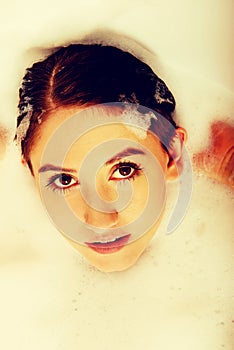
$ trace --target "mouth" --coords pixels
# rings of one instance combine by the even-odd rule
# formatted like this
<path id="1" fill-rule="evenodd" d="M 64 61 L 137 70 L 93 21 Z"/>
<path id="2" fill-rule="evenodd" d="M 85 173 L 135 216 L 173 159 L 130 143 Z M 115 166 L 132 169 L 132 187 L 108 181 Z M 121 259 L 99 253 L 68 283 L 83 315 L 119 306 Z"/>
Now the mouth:
<path id="1" fill-rule="evenodd" d="M 116 252 L 123 248 L 128 242 L 130 238 L 131 234 L 129 234 L 109 241 L 101 242 L 85 242 L 85 243 L 88 247 L 92 249 L 96 252 L 102 254 L 108 254 Z"/>

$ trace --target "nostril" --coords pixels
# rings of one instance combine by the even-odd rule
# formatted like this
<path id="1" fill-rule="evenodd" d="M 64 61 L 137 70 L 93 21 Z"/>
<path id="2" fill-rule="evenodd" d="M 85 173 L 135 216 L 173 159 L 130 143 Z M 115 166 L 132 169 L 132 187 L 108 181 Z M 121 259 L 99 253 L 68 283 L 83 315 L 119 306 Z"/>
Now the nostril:
<path id="1" fill-rule="evenodd" d="M 83 216 L 84 220 L 85 223 L 89 225 L 94 226 L 101 229 L 106 228 L 110 228 L 116 226 L 116 225 L 118 221 L 118 213 L 115 209 L 113 212 L 103 212 L 97 211 L 93 209 L 90 209 L 86 211 Z"/>
<path id="2" fill-rule="evenodd" d="M 85 223 L 89 223 L 89 216 L 87 212 L 85 213 L 84 214 L 84 221 Z"/>

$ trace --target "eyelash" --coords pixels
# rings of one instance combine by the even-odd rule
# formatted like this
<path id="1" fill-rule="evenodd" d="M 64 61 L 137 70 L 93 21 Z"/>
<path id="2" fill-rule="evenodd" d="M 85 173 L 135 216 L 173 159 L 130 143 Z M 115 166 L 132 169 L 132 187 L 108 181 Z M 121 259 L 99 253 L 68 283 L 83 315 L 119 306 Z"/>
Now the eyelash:
<path id="1" fill-rule="evenodd" d="M 74 187 L 79 184 L 78 180 L 76 178 L 69 174 L 65 173 L 61 173 L 52 176 L 48 179 L 48 183 L 47 183 L 46 187 L 50 188 L 53 192 L 61 192 L 66 193 L 72 190 L 73 188 Z M 66 176 L 71 178 L 71 179 L 75 181 L 73 184 L 68 187 L 60 187 L 55 184 L 55 181 L 63 176 Z"/>
<path id="2" fill-rule="evenodd" d="M 121 182 L 133 180 L 135 179 L 135 176 L 139 176 L 140 172 L 143 169 L 138 164 L 128 161 L 122 161 L 115 165 L 111 175 L 108 180 L 117 181 L 121 181 Z M 72 190 L 75 186 L 79 185 L 79 183 L 78 179 L 77 179 L 71 175 L 66 173 L 59 173 L 61 174 L 56 174 L 50 177 L 46 186 L 47 187 L 53 191 L 53 192 L 66 193 Z M 63 176 L 71 177 L 69 178 L 75 181 L 74 182 L 73 184 L 67 187 L 59 187 L 59 186 L 55 184 L 56 180 L 62 177 Z M 113 176 L 116 172 L 117 171 L 124 168 L 124 167 L 133 169 L 134 171 L 128 176 L 121 178 L 116 178 Z"/>
<path id="3" fill-rule="evenodd" d="M 140 171 L 143 170 L 140 165 L 129 161 L 122 161 L 115 165 L 114 170 L 112 173 L 111 178 L 110 176 L 109 180 L 118 181 L 124 181 L 129 180 L 127 181 L 133 180 L 136 178 L 134 177 L 140 175 Z M 114 173 L 124 167 L 128 168 L 128 167 L 133 169 L 135 171 L 128 176 L 121 178 L 115 178 L 113 177 Z"/>

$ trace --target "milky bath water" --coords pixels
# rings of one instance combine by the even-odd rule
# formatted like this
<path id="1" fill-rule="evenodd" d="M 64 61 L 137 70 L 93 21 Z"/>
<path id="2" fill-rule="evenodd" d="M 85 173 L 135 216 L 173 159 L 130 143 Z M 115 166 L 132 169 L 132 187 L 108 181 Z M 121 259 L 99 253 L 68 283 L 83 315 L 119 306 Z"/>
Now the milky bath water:
<path id="1" fill-rule="evenodd" d="M 233 30 L 230 18 L 233 7 L 231 0 L 221 4 L 217 1 L 180 2 L 168 1 L 161 3 L 152 1 L 128 3 L 112 1 L 78 1 L 60 6 L 55 2 L 48 7 L 44 2 L 34 4 L 11 1 L 3 6 L 1 26 L 3 35 L 1 39 L 3 51 L 0 59 L 2 67 L 0 120 L 8 135 L 7 147 L 0 165 L 1 192 L 0 241 L 1 250 L 0 261 L 0 301 L 1 349 L 74 349 L 78 347 L 90 349 L 196 349 L 233 349 L 233 195 L 229 188 L 210 179 L 194 169 L 191 203 L 180 226 L 169 235 L 164 234 L 179 191 L 176 182 L 169 184 L 167 212 L 157 234 L 138 262 L 131 269 L 117 273 L 103 273 L 90 266 L 66 241 L 52 224 L 41 203 L 29 171 L 21 165 L 18 151 L 12 142 L 17 112 L 18 86 L 26 68 L 39 57 L 45 55 L 47 48 L 76 40 L 96 29 L 114 30 L 119 35 L 124 36 L 122 45 L 142 56 L 168 85 L 176 99 L 176 122 L 188 130 L 187 148 L 191 156 L 208 145 L 210 123 L 214 120 L 223 120 L 233 124 L 233 112 L 234 108 L 232 66 L 233 49 L 230 40 Z M 116 41 L 112 36 L 109 41 Z"/>

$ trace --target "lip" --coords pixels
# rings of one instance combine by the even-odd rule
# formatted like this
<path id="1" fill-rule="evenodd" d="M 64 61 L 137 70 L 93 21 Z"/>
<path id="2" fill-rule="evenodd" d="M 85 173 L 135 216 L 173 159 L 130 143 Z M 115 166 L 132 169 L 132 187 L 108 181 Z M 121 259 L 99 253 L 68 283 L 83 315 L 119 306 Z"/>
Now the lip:
<path id="1" fill-rule="evenodd" d="M 127 234 L 127 235 L 117 238 L 115 240 L 104 242 L 85 242 L 85 243 L 88 247 L 92 249 L 96 252 L 102 254 L 108 254 L 116 252 L 123 248 L 127 243 L 129 240 L 131 236 L 131 234 Z"/>

